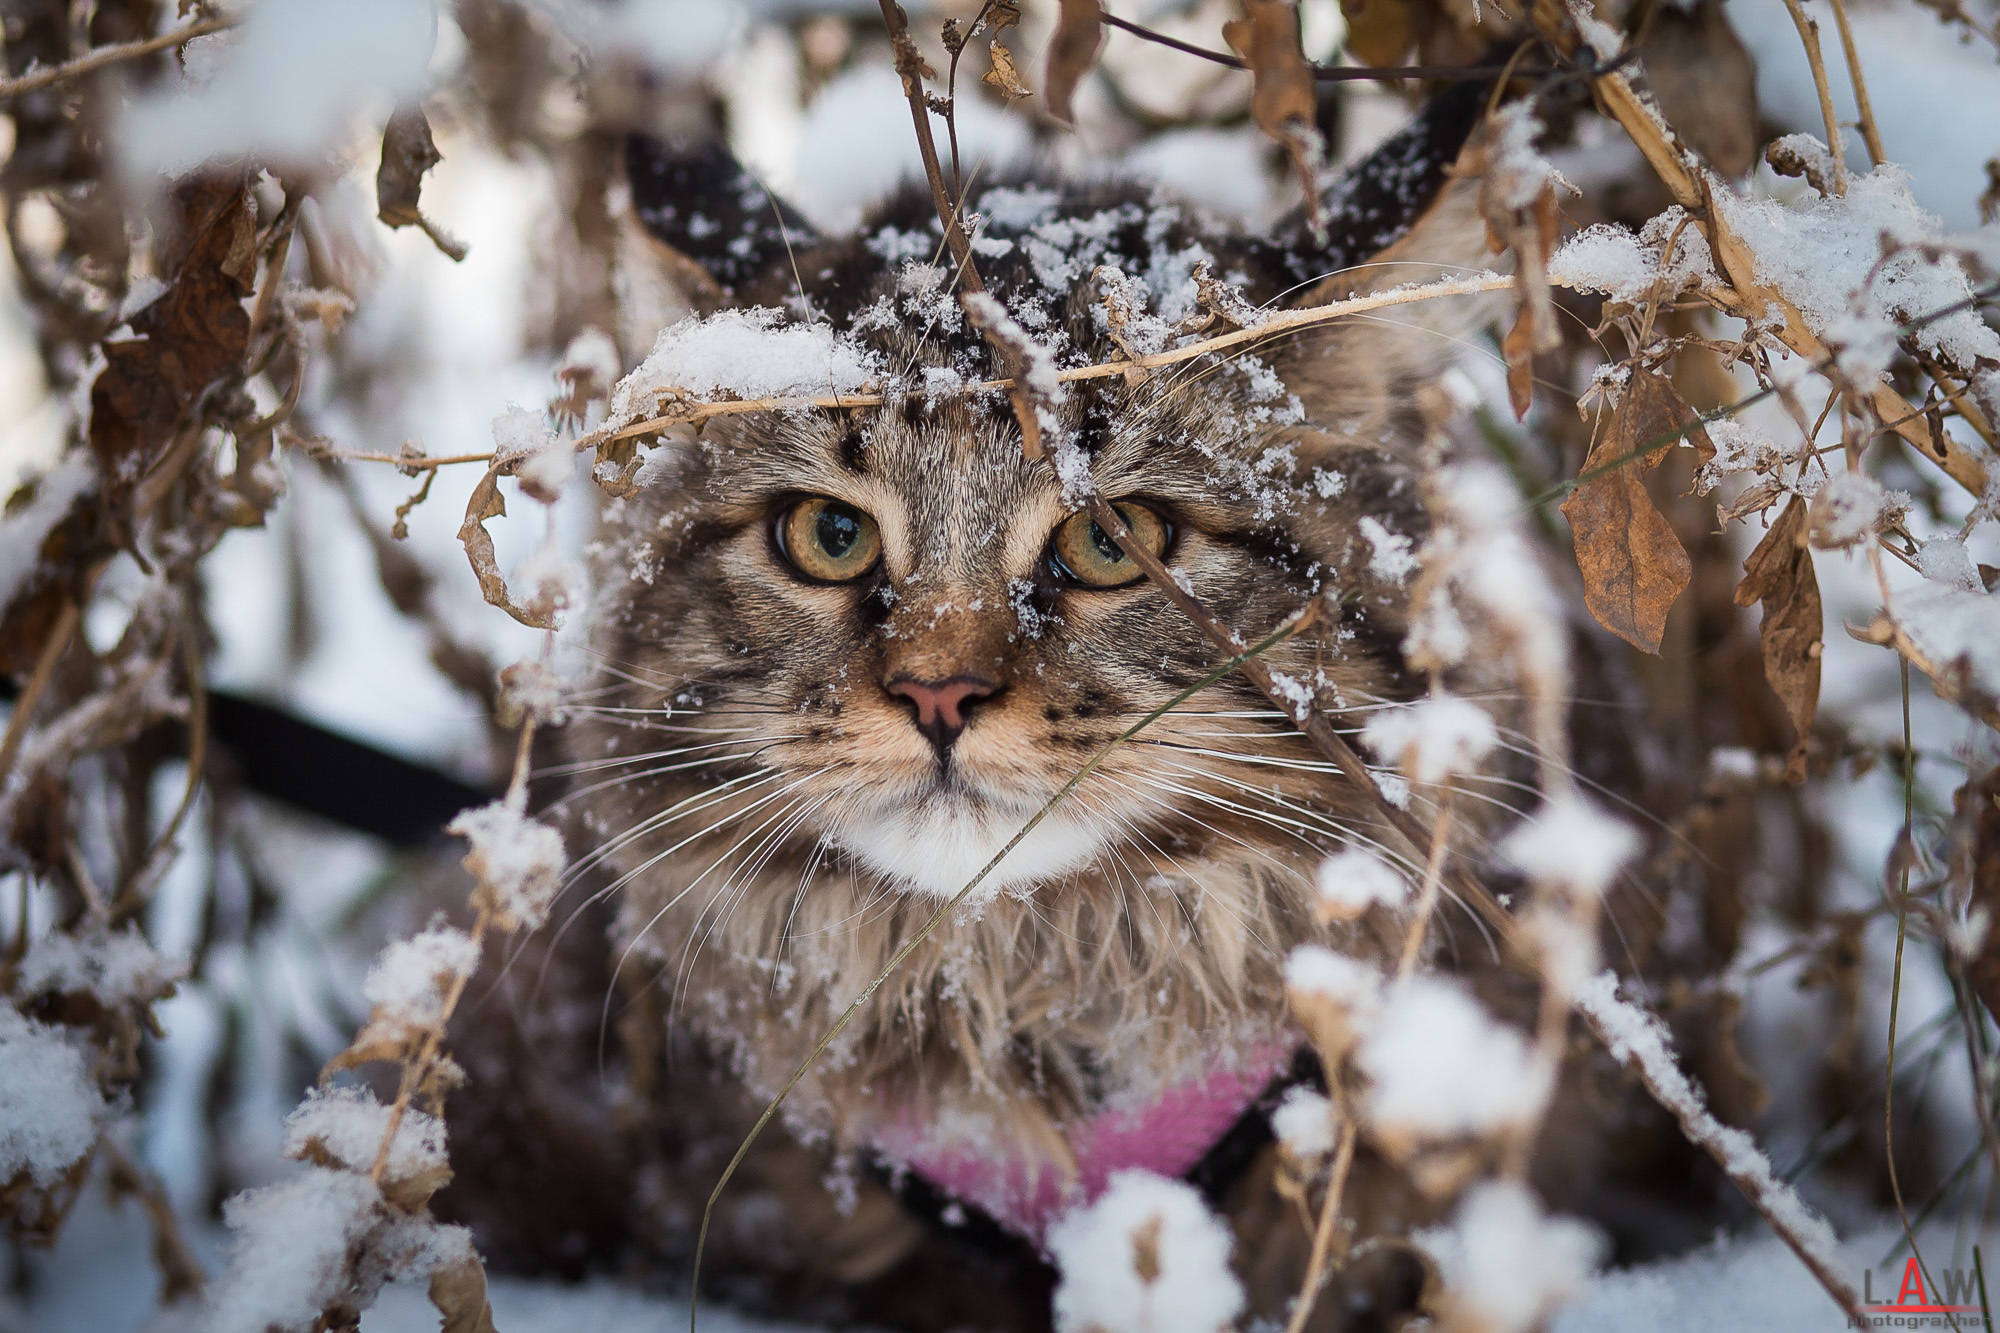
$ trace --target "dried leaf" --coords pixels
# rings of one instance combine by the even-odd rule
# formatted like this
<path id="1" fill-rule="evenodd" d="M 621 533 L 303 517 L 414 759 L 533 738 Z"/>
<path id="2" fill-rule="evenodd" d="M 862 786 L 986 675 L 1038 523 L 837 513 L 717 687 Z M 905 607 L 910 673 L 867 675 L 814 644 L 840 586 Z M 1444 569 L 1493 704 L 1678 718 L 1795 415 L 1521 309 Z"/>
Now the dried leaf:
<path id="1" fill-rule="evenodd" d="M 1399 66 L 1417 42 L 1417 0 L 1342 0 L 1341 6 L 1347 25 L 1346 48 L 1360 64 L 1376 67 Z"/>
<path id="2" fill-rule="evenodd" d="M 994 0 L 987 12 L 986 25 L 987 30 L 995 34 L 1018 24 L 1021 18 L 1021 12 L 1018 0 Z"/>
<path id="3" fill-rule="evenodd" d="M 476 1253 L 470 1252 L 458 1263 L 439 1269 L 432 1274 L 429 1285 L 429 1298 L 442 1316 L 441 1333 L 496 1333 L 483 1265 Z"/>
<path id="4" fill-rule="evenodd" d="M 1734 592 L 1737 605 L 1746 607 L 1756 600 L 1763 603 L 1761 638 L 1766 678 L 1785 708 L 1797 731 L 1797 740 L 1788 760 L 1787 779 L 1795 784 L 1804 780 L 1806 751 L 1819 697 L 1823 640 L 1823 609 L 1811 556 L 1805 544 L 1808 505 L 1796 495 L 1745 562 L 1745 575 Z"/>
<path id="5" fill-rule="evenodd" d="M 1702 0 L 1687 11 L 1678 6 L 1660 6 L 1650 13 L 1642 29 L 1645 38 L 1640 48 L 1647 84 L 1673 130 L 1727 177 L 1741 177 L 1754 165 L 1758 142 L 1758 114 L 1753 61 L 1728 21 L 1721 0 Z"/>
<path id="6" fill-rule="evenodd" d="M 1317 96 L 1313 71 L 1305 60 L 1300 43 L 1298 11 L 1286 0 L 1241 0 L 1245 17 L 1224 24 L 1223 37 L 1248 64 L 1253 75 L 1252 115 L 1261 130 L 1286 148 L 1303 191 L 1313 235 L 1323 238 L 1324 230 L 1316 175 L 1325 155 L 1323 140 L 1316 126 Z"/>
<path id="7" fill-rule="evenodd" d="M 1642 479 L 1665 451 L 1639 456 L 1660 437 L 1685 426 L 1684 417 L 1693 415 L 1660 373 L 1635 366 L 1607 431 L 1592 449 L 1584 465 L 1585 480 L 1561 507 L 1574 531 L 1577 560 L 1584 579 L 1586 605 L 1601 625 L 1648 653 L 1657 653 L 1668 613 L 1691 579 L 1691 561 L 1670 524 L 1654 505 Z M 1602 476 L 1589 476 L 1593 471 L 1609 467 Z"/>
<path id="8" fill-rule="evenodd" d="M 1970 781 L 1954 795 L 1959 817 L 1969 825 L 1970 889 L 1969 911 L 1985 911 L 1987 924 L 1985 936 L 1966 968 L 1967 979 L 1990 1013 L 2000 1019 L 2000 767 L 1995 767 L 1976 783 Z"/>
<path id="9" fill-rule="evenodd" d="M 379 219 L 392 229 L 415 225 L 426 233 L 443 253 L 455 261 L 462 261 L 468 252 L 466 245 L 448 234 L 423 215 L 418 204 L 424 175 L 442 160 L 423 109 L 412 104 L 393 113 L 385 129 L 376 181 Z"/>
<path id="10" fill-rule="evenodd" d="M 99 462 L 107 533 L 115 546 L 130 547 L 134 493 L 143 477 L 162 460 L 184 417 L 217 381 L 240 373 L 250 337 L 250 319 L 242 304 L 253 288 L 255 228 L 246 176 L 239 174 L 193 178 L 173 190 L 176 237 L 163 267 L 170 276 L 168 289 L 129 322 L 136 337 L 104 344 L 105 366 L 91 387 L 90 444 Z"/>
<path id="11" fill-rule="evenodd" d="M 1061 0 L 1057 27 L 1049 45 L 1045 83 L 1045 101 L 1051 116 L 1065 124 L 1074 124 L 1072 102 L 1075 90 L 1095 60 L 1103 38 L 1101 14 L 1098 0 Z"/>
<path id="12" fill-rule="evenodd" d="M 522 624 L 539 629 L 554 629 L 553 609 L 522 605 L 514 599 L 498 566 L 494 542 L 483 525 L 488 519 L 505 515 L 505 504 L 497 485 L 499 477 L 519 461 L 519 455 L 512 458 L 495 460 L 476 485 L 468 501 L 465 519 L 458 534 L 485 598 L 489 603 L 502 609 Z"/>
<path id="13" fill-rule="evenodd" d="M 1008 48 L 996 38 L 989 43 L 990 68 L 981 81 L 997 89 L 1003 96 L 1011 101 L 1031 97 L 1031 91 L 1022 81 Z"/>
<path id="14" fill-rule="evenodd" d="M 1533 380 L 1534 330 L 1530 309 L 1524 304 L 1502 342 L 1510 404 L 1517 420 L 1524 420 L 1532 405 Z"/>

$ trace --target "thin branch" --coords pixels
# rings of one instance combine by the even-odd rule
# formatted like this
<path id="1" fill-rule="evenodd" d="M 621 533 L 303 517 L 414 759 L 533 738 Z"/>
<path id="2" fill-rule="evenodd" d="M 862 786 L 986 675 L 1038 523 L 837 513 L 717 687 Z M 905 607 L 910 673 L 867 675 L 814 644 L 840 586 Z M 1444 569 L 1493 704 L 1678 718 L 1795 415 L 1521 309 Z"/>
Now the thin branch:
<path id="1" fill-rule="evenodd" d="M 1390 81 L 1409 79 L 1442 79 L 1466 81 L 1505 78 L 1511 74 L 1523 77 L 1541 77 L 1558 71 L 1543 68 L 1513 69 L 1506 65 L 1453 66 L 1333 66 L 1307 62 L 1314 79 L 1321 82 Z M 1145 41 L 1236 70 L 1248 70 L 1248 63 L 1234 55 L 1193 44 L 1104 11 L 1099 17 L 1108 26 L 1122 30 Z"/>
<path id="2" fill-rule="evenodd" d="M 1514 280 L 1510 275 L 1482 274 L 1382 292 L 1274 314 L 1254 326 L 1146 356 L 1059 370 L 1057 380 L 1066 383 L 1123 376 L 1130 371 L 1162 368 L 1351 315 L 1425 300 L 1511 289 Z M 677 410 L 643 421 L 590 433 L 575 441 L 579 451 L 626 438 L 655 433 L 669 426 L 746 412 L 877 407 L 886 402 L 884 393 L 781 397 L 708 403 L 691 400 Z M 345 454 L 338 457 L 421 466 L 462 461 L 489 461 L 491 454 L 431 460 L 410 460 L 384 454 Z M 1013 379 L 1001 378 L 968 384 L 945 392 L 953 396 L 1006 391 L 1015 387 Z"/>
<path id="3" fill-rule="evenodd" d="M 0 102 L 60 84 L 97 70 L 180 46 L 196 38 L 235 27 L 243 20 L 241 14 L 228 14 L 201 20 L 172 32 L 141 40 L 98 48 L 59 66 L 32 69 L 16 78 L 0 82 Z"/>
<path id="4" fill-rule="evenodd" d="M 967 290 L 984 292 L 985 287 L 975 265 L 969 239 L 964 233 L 959 212 L 944 183 L 923 86 L 925 61 L 908 32 L 907 17 L 896 0 L 880 0 L 880 6 L 893 50 L 895 62 L 910 108 L 925 174 L 939 212 L 946 240 L 959 264 L 961 285 Z"/>
<path id="5" fill-rule="evenodd" d="M 1429 923 L 1433 915 L 1442 880 L 1443 865 L 1452 823 L 1454 789 L 1447 785 L 1439 802 L 1419 896 L 1398 961 L 1396 976 L 1400 981 L 1414 970 Z"/>
<path id="6" fill-rule="evenodd" d="M 1315 1306 L 1320 1289 L 1324 1282 L 1345 1185 L 1356 1149 L 1359 1121 L 1343 1109 L 1343 1122 L 1327 1189 L 1314 1235 L 1306 1273 L 1285 1333 L 1302 1333 Z"/>
<path id="7" fill-rule="evenodd" d="M 1805 14 L 1799 0 L 1784 0 L 1806 52 L 1819 102 L 1833 166 L 1833 179 L 1830 183 L 1835 195 L 1844 195 L 1847 187 L 1847 177 L 1842 142 L 1843 136 L 1833 102 L 1815 20 Z"/>
<path id="8" fill-rule="evenodd" d="M 1882 143 L 1845 6 L 1844 0 L 1830 0 L 1840 37 L 1857 105 L 1859 126 L 1873 166 L 1879 166 L 1888 159 Z"/>
<path id="9" fill-rule="evenodd" d="M 29 680 L 16 698 L 4 736 L 0 741 L 0 789 L 4 788 L 12 767 L 24 741 L 31 720 L 50 681 L 80 622 L 81 612 L 76 598 L 66 598 L 56 622 L 42 646 Z"/>

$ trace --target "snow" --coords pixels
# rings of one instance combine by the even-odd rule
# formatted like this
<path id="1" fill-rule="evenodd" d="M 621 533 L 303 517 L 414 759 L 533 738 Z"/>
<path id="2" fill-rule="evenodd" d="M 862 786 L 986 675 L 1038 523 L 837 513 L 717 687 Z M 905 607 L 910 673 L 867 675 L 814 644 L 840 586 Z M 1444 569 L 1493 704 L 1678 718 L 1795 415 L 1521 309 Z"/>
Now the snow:
<path id="1" fill-rule="evenodd" d="M 1364 1115 L 1377 1136 L 1395 1144 L 1481 1135 L 1529 1121 L 1540 1109 L 1546 1089 L 1520 1033 L 1491 1019 L 1476 999 L 1457 981 L 1415 974 L 1388 991 L 1377 1019 L 1364 1035 L 1356 1063 L 1372 1084 L 1363 1101 Z"/>
<path id="2" fill-rule="evenodd" d="M 93 1148 L 105 1109 L 82 1051 L 67 1042 L 57 1029 L 23 1017 L 9 1005 L 0 1002 L 0 1092 L 0 1186 L 22 1173 L 37 1186 L 48 1187 Z"/>
<path id="3" fill-rule="evenodd" d="M 1230 1325 L 1245 1305 L 1242 1288 L 1228 1266 L 1232 1237 L 1224 1222 L 1209 1213 L 1199 1194 L 1187 1184 L 1138 1170 L 1115 1173 L 1100 1199 L 1063 1217 L 1050 1230 L 1046 1244 L 1062 1276 L 1052 1302 L 1057 1333 L 1214 1333 Z"/>
<path id="4" fill-rule="evenodd" d="M 224 1205 L 224 1220 L 234 1235 L 226 1274 L 211 1288 L 204 1327 L 212 1333 L 266 1333 L 273 1328 L 302 1333 L 311 1327 L 325 1305 L 345 1289 L 348 1252 L 372 1227 L 382 1203 L 380 1192 L 366 1175 L 312 1166 L 289 1180 L 236 1196 Z"/>
<path id="5" fill-rule="evenodd" d="M 1755 277 L 1779 291 L 1799 309 L 1808 327 L 1825 339 L 1867 352 L 1902 325 L 1965 300 L 1972 290 L 1958 258 L 1939 248 L 1946 238 L 1940 220 L 1920 207 L 1911 193 L 1909 173 L 1891 163 L 1864 174 L 1851 174 L 1845 196 L 1809 196 L 1791 207 L 1774 200 L 1746 200 L 1722 189 L 1716 192 L 1717 207 L 1754 257 Z M 2000 358 L 2000 335 L 1966 309 L 1913 331 L 1917 346 L 1968 373 L 1980 358 Z M 1901 248 L 1885 258 L 1884 240 Z"/>
<path id="6" fill-rule="evenodd" d="M 496 456 L 501 459 L 521 457 L 514 474 L 528 494 L 546 504 L 554 504 L 575 470 L 576 454 L 569 444 L 557 438 L 547 425 L 544 415 L 509 404 L 505 412 L 492 421 Z"/>
<path id="7" fill-rule="evenodd" d="M 1908 497 L 1890 493 L 1863 471 L 1855 469 L 1836 473 L 1815 490 L 1810 501 L 1809 516 L 1812 544 L 1823 549 L 1838 549 L 1854 545 L 1880 529 L 1882 524 L 1908 508 Z"/>
<path id="8" fill-rule="evenodd" d="M 539 927 L 546 919 L 567 860 L 560 831 L 547 824 L 528 818 L 522 810 L 522 798 L 513 798 L 462 812 L 446 827 L 448 832 L 467 838 L 472 845 L 466 863 L 493 897 L 501 926 L 508 929 Z"/>
<path id="9" fill-rule="evenodd" d="M 1954 533 L 1921 542 L 1913 558 L 1926 580 L 1963 592 L 1984 592 L 1984 586 L 1974 562 L 1968 553 L 1963 539 Z"/>
<path id="10" fill-rule="evenodd" d="M 213 157 L 248 156 L 317 169 L 320 156 L 348 133 L 357 114 L 408 99 L 422 91 L 436 40 L 437 14 L 431 0 L 261 0 L 248 8 L 241 28 L 190 44 L 188 77 L 136 97 L 108 141 L 118 146 L 127 168 L 135 174 L 179 174 Z"/>
<path id="11" fill-rule="evenodd" d="M 1654 294 L 1667 300 L 1692 286 L 1718 281 L 1706 241 L 1681 208 L 1672 207 L 1648 220 L 1638 235 L 1614 223 L 1599 223 L 1586 227 L 1557 246 L 1547 265 L 1551 283 L 1579 291 L 1600 292 L 1622 302 L 1634 305 Z M 1675 243 L 1671 263 L 1662 263 L 1669 239 Z"/>
<path id="12" fill-rule="evenodd" d="M 17 994 L 24 996 L 57 993 L 88 993 L 109 1007 L 136 999 L 148 1000 L 160 995 L 187 972 L 185 964 L 162 957 L 137 928 L 129 926 L 119 931 L 90 934 L 53 932 L 36 941 L 22 961 L 16 983 Z"/>
<path id="13" fill-rule="evenodd" d="M 1595 898 L 1603 894 L 1617 874 L 1641 850 L 1641 840 L 1629 824 L 1609 816 L 1579 796 L 1559 794 L 1509 834 L 1498 849 L 1502 861 L 1539 884 L 1557 886 L 1581 898 Z"/>
<path id="14" fill-rule="evenodd" d="M 408 940 L 393 941 L 384 949 L 362 986 L 363 998 L 392 1021 L 418 1029 L 433 1027 L 443 1019 L 443 992 L 455 978 L 469 977 L 479 965 L 479 947 L 467 933 L 446 925 L 433 925 Z"/>
<path id="15" fill-rule="evenodd" d="M 2000 697 L 2000 595 L 1946 589 L 1900 597 L 1894 605 L 1893 618 L 1924 658 L 1949 676 L 1961 671 L 1969 684 L 1988 697 Z"/>
<path id="16" fill-rule="evenodd" d="M 1418 562 L 1412 550 L 1413 543 L 1411 537 L 1390 531 L 1378 518 L 1363 515 L 1356 525 L 1371 547 L 1370 572 L 1388 583 L 1401 584 L 1416 568 Z"/>
<path id="17" fill-rule="evenodd" d="M 39 563 L 42 545 L 51 531 L 65 517 L 76 498 L 95 485 L 96 469 L 92 453 L 81 447 L 66 454 L 39 478 L 35 495 L 19 512 L 8 515 L 0 527 L 0 611 L 6 608 Z"/>
<path id="18" fill-rule="evenodd" d="M 1403 707 L 1378 711 L 1363 728 L 1363 740 L 1383 762 L 1393 764 L 1414 783 L 1435 784 L 1474 772 L 1499 739 L 1491 716 L 1475 704 L 1461 698 L 1439 695 Z"/>
<path id="19" fill-rule="evenodd" d="M 1364 1014 L 1372 1011 L 1379 997 L 1380 976 L 1373 966 L 1319 945 L 1306 944 L 1295 947 L 1288 956 L 1285 969 L 1286 986 L 1289 992 L 1312 995 L 1331 1000 L 1345 1008 Z"/>
<path id="20" fill-rule="evenodd" d="M 371 1172 L 392 1111 L 363 1088 L 310 1089 L 306 1098 L 285 1120 L 284 1153 L 295 1160 L 319 1160 L 309 1154 L 315 1149 L 336 1165 L 365 1174 Z M 387 1159 L 383 1177 L 392 1182 L 447 1168 L 444 1123 L 415 1108 L 406 1108 Z"/>
<path id="21" fill-rule="evenodd" d="M 517 726 L 522 718 L 531 716 L 539 725 L 558 725 L 568 719 L 569 683 L 543 662 L 529 659 L 515 663 L 499 671 L 500 692 L 495 712 L 503 726 Z"/>
<path id="22" fill-rule="evenodd" d="M 1513 1181 L 1488 1181 L 1475 1186 L 1462 1200 L 1451 1228 L 1419 1233 L 1416 1241 L 1435 1258 L 1447 1289 L 1448 1327 L 1487 1333 L 1527 1333 L 1542 1326 L 1546 1319 L 1583 1288 L 1607 1247 L 1595 1230 L 1575 1220 L 1546 1217 L 1532 1192 Z"/>
<path id="23" fill-rule="evenodd" d="M 660 332 L 649 355 L 614 388 L 606 424 L 625 425 L 657 415 L 663 402 L 682 395 L 702 399 L 755 399 L 771 397 L 804 397 L 873 391 L 885 372 L 880 355 L 849 338 L 840 337 L 825 323 L 796 324 L 782 311 L 755 306 L 744 310 L 724 310 L 706 318 L 688 317 Z"/>
<path id="24" fill-rule="evenodd" d="M 1297 1158 L 1308 1161 L 1330 1152 L 1334 1146 L 1334 1111 L 1331 1102 L 1324 1094 L 1302 1086 L 1291 1089 L 1271 1115 L 1271 1125 L 1279 1141 Z"/>
<path id="25" fill-rule="evenodd" d="M 1348 848 L 1321 861 L 1316 877 L 1316 912 L 1324 920 L 1350 920 L 1361 916 L 1372 905 L 1379 904 L 1392 909 L 1399 907 L 1408 899 L 1409 887 L 1406 877 L 1373 852 L 1362 848 Z"/>
<path id="26" fill-rule="evenodd" d="M 1672 1052 L 1664 1028 L 1654 1016 L 1618 998 L 1616 976 L 1604 971 L 1576 990 L 1575 1006 L 1589 1017 L 1612 1057 L 1642 1069 L 1649 1090 L 1679 1121 L 1688 1139 L 1713 1154 L 1764 1214 L 1776 1220 L 1794 1240 L 1829 1270 L 1839 1271 L 1838 1241 L 1829 1225 L 1799 1198 L 1793 1188 L 1775 1175 L 1769 1161 L 1746 1132 L 1720 1124 L 1706 1108 L 1704 1096 L 1680 1068 Z"/>

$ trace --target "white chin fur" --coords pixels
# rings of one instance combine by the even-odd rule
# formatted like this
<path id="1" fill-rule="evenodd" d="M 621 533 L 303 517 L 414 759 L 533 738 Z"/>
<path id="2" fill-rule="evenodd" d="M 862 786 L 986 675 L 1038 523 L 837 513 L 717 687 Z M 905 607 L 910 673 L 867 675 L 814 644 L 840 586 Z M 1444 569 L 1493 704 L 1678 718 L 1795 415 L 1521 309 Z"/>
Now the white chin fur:
<path id="1" fill-rule="evenodd" d="M 828 831 L 827 838 L 853 855 L 865 866 L 911 891 L 941 898 L 954 897 L 1033 816 L 1033 809 L 1001 809 L 985 803 L 939 796 L 893 812 L 856 813 Z M 1106 819 L 1080 819 L 1059 809 L 1051 813 L 1015 847 L 974 892 L 975 900 L 1003 890 L 1020 890 L 1090 865 L 1109 843 Z"/>

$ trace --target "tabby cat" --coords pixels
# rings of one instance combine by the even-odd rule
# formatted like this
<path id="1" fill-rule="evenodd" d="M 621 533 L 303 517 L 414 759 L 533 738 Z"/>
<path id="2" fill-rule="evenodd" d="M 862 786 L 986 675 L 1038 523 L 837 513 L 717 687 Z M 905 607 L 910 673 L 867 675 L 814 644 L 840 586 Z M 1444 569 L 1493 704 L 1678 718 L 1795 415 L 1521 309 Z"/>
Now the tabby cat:
<path id="1" fill-rule="evenodd" d="M 572 850 L 613 919 L 609 958 L 581 966 L 624 1038 L 625 1100 L 612 1112 L 582 1108 L 556 1076 L 544 1094 L 570 1126 L 531 1150 L 568 1163 L 549 1208 L 576 1214 L 586 1252 L 604 1227 L 576 1180 L 617 1180 L 654 1251 L 684 1260 L 701 1203 L 749 1121 L 898 951 L 1093 757 L 1144 715 L 1167 709 L 1035 824 L 814 1063 L 722 1204 L 705 1280 L 737 1278 L 736 1295 L 789 1292 L 840 1314 L 911 1327 L 1043 1325 L 1048 1275 L 1038 1248 L 1048 1222 L 1127 1164 L 1191 1178 L 1231 1215 L 1256 1311 L 1281 1317 L 1309 1240 L 1298 1212 L 1274 1194 L 1268 1110 L 1285 1085 L 1316 1076 L 1285 1019 L 1281 966 L 1302 941 L 1380 958 L 1400 941 L 1401 923 L 1381 913 L 1327 928 L 1310 911 L 1316 866 L 1343 845 L 1407 852 L 1267 699 L 1236 673 L 1194 688 L 1219 665 L 1215 648 L 1092 522 L 1047 461 L 1030 461 L 1005 396 L 925 393 L 1002 373 L 954 300 L 952 264 L 928 193 L 906 190 L 849 237 L 817 237 L 717 147 L 632 140 L 627 156 L 633 215 L 695 309 L 760 308 L 858 340 L 887 366 L 887 406 L 729 415 L 663 441 L 600 534 L 592 638 L 598 672 L 564 738 Z M 1054 434 L 1083 452 L 1092 485 L 1219 618 L 1253 641 L 1312 603 L 1316 628 L 1271 655 L 1346 727 L 1421 690 L 1400 657 L 1408 550 L 1423 539 L 1415 398 L 1480 312 L 1436 303 L 1303 330 L 1150 374 L 1071 383 Z M 977 263 L 990 290 L 1064 366 L 1109 361 L 1202 324 L 1197 278 L 1220 277 L 1258 306 L 1305 305 L 1488 261 L 1470 180 L 1452 172 L 1488 90 L 1452 91 L 1325 194 L 1333 234 L 1316 244 L 1299 215 L 1251 237 L 1136 185 L 1012 179 L 972 187 Z M 1316 1328 L 1391 1326 L 1413 1307 L 1422 1274 L 1405 1255 L 1355 1263 L 1343 1298 L 1323 1301 Z M 1425 1219 L 1383 1164 L 1363 1161 L 1352 1194 L 1361 1231 L 1399 1231 Z M 519 1219 L 487 1246 L 540 1244 Z"/>

